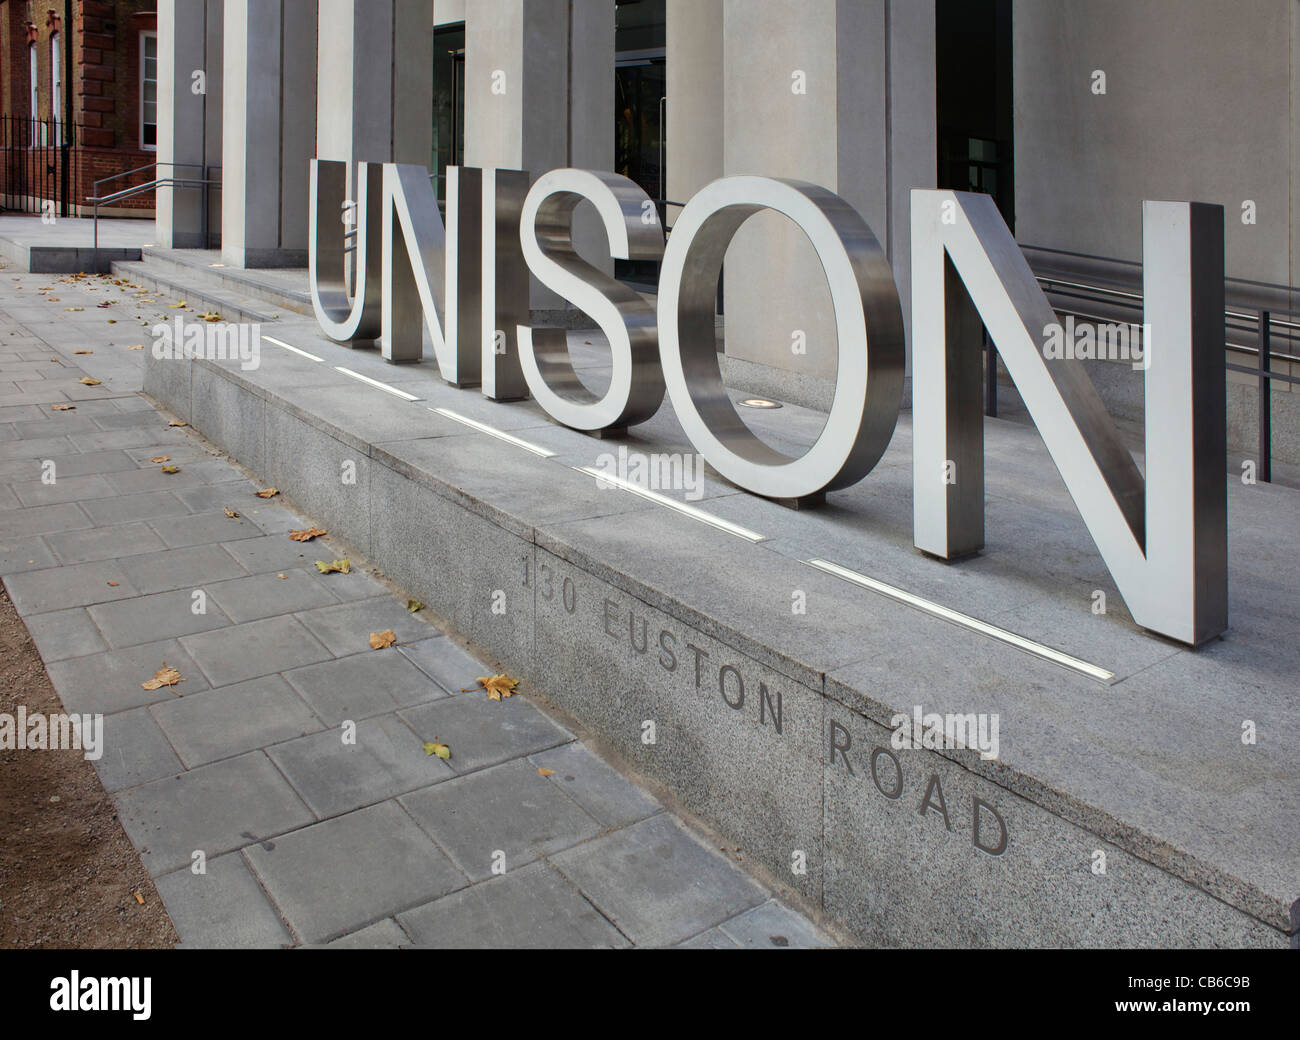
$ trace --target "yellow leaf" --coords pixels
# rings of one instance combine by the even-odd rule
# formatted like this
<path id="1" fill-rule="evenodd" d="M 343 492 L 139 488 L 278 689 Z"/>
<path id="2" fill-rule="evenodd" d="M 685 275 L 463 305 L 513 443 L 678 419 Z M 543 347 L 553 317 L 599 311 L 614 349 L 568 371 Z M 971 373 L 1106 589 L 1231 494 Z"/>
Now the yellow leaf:
<path id="1" fill-rule="evenodd" d="M 279 489 L 271 489 L 261 490 L 256 493 L 257 497 L 267 500 L 274 498 L 280 495 Z"/>
<path id="2" fill-rule="evenodd" d="M 85 308 L 79 307 L 68 307 L 64 309 L 67 312 L 83 312 Z"/>
<path id="3" fill-rule="evenodd" d="M 146 903 L 143 896 L 138 890 L 133 893 L 134 897 L 139 905 L 143 906 Z"/>
<path id="4" fill-rule="evenodd" d="M 167 475 L 175 475 L 180 473 L 181 469 L 176 466 L 163 466 L 161 472 Z"/>
<path id="5" fill-rule="evenodd" d="M 179 671 L 168 666 L 164 662 L 163 666 L 156 674 L 154 680 L 141 684 L 143 690 L 151 692 L 156 691 L 165 687 L 173 688 L 186 681 L 182 677 Z"/>
<path id="6" fill-rule="evenodd" d="M 81 384 L 92 387 L 102 385 L 101 381 L 87 377 L 80 379 Z"/>
<path id="7" fill-rule="evenodd" d="M 372 649 L 377 650 L 387 649 L 393 647 L 397 642 L 397 638 L 395 634 L 391 629 L 383 633 L 371 634 L 369 642 Z"/>
<path id="8" fill-rule="evenodd" d="M 218 313 L 213 312 L 200 315 L 204 321 L 208 323 L 218 323 L 222 321 L 222 316 Z"/>
<path id="9" fill-rule="evenodd" d="M 319 561 L 315 564 L 317 568 L 322 575 L 337 573 L 346 575 L 351 573 L 351 567 L 350 560 L 338 560 L 331 563 L 327 563 Z"/>
<path id="10" fill-rule="evenodd" d="M 64 412 L 76 410 L 76 405 L 68 405 L 55 405 L 51 406 L 51 411 Z"/>
<path id="11" fill-rule="evenodd" d="M 544 778 L 548 778 L 556 774 L 554 770 L 541 768 L 538 771 L 540 775 Z"/>
<path id="12" fill-rule="evenodd" d="M 171 305 L 169 309 L 185 309 L 189 306 L 186 302 L 182 301 L 181 302 Z"/>
<path id="13" fill-rule="evenodd" d="M 143 345 L 133 345 L 126 348 L 129 351 L 143 351 L 144 348 Z"/>
<path id="14" fill-rule="evenodd" d="M 89 356 L 94 354 L 94 351 L 88 350 L 80 350 L 73 353 L 78 356 Z"/>
<path id="15" fill-rule="evenodd" d="M 446 745 L 435 741 L 423 745 L 423 749 L 427 756 L 434 756 L 447 761 L 451 756 L 450 748 Z"/>
<path id="16" fill-rule="evenodd" d="M 228 508 L 224 510 L 226 516 L 231 519 L 234 520 L 240 519 L 240 514 L 237 512 Z"/>
<path id="17" fill-rule="evenodd" d="M 408 612 L 412 614 L 417 614 L 424 609 L 424 604 L 416 600 L 409 600 L 407 606 Z"/>
<path id="18" fill-rule="evenodd" d="M 189 424 L 185 422 L 177 420 L 169 423 L 169 427 L 174 428 L 186 428 Z"/>
<path id="19" fill-rule="evenodd" d="M 311 542 L 318 538 L 324 537 L 328 534 L 326 530 L 313 528 L 308 530 L 291 531 L 290 537 L 294 542 L 305 543 Z"/>
<path id="20" fill-rule="evenodd" d="M 171 462 L 171 457 L 165 456 L 161 456 L 150 459 L 152 463 L 160 465 Z"/>
<path id="21" fill-rule="evenodd" d="M 481 677 L 477 680 L 486 691 L 489 699 L 498 702 L 513 696 L 520 682 L 505 675 L 499 675 L 490 677 Z"/>

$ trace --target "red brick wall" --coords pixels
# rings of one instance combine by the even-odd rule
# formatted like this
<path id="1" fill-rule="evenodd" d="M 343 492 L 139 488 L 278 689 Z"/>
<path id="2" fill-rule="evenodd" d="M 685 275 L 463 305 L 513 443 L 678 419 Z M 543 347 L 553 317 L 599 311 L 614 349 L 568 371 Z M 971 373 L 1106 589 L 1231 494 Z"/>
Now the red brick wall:
<path id="1" fill-rule="evenodd" d="M 64 0 L 0 0 L 0 103 L 5 116 L 30 118 L 28 40 L 35 36 L 38 65 L 38 119 L 50 120 L 52 99 L 50 43 L 53 32 L 60 32 L 61 52 L 66 46 L 65 33 L 72 32 L 73 125 L 77 126 L 77 182 L 74 195 L 78 200 L 92 194 L 95 180 L 155 163 L 156 151 L 144 148 L 141 139 L 141 33 L 157 31 L 156 0 L 72 0 L 72 27 L 62 25 L 65 12 Z M 152 193 L 114 204 L 118 208 L 153 211 Z M 109 192 L 149 180 L 153 174 L 145 174 L 104 187 Z M 66 84 L 66 52 L 61 53 Z"/>

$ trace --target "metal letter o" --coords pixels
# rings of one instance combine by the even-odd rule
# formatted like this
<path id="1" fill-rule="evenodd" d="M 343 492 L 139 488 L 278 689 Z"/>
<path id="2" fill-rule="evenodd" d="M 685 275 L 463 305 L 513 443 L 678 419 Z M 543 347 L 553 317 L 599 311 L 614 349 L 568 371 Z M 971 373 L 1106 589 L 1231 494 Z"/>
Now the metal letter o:
<path id="1" fill-rule="evenodd" d="M 773 499 L 798 499 L 853 486 L 871 472 L 888 447 L 899 418 L 906 360 L 901 303 L 888 261 L 870 227 L 846 201 L 828 190 L 805 182 L 754 177 L 735 177 L 717 181 L 698 193 L 683 210 L 669 238 L 661 273 L 659 305 L 660 352 L 666 385 L 678 418 L 692 444 L 720 474 L 744 490 Z M 821 436 L 802 458 L 791 458 L 764 443 L 741 419 L 722 380 L 716 349 L 715 306 L 718 278 L 727 249 L 743 222 L 763 209 L 781 213 L 796 224 L 810 240 L 829 282 L 838 337 L 838 372 L 832 408 Z"/>

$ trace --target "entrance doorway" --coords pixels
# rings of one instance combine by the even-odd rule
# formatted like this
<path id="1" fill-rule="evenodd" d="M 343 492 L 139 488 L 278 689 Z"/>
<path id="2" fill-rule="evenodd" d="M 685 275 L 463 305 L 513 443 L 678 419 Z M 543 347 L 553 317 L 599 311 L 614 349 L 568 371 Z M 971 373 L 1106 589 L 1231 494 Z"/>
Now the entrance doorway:
<path id="1" fill-rule="evenodd" d="M 989 194 L 994 198 L 1010 229 L 1015 230 L 1013 61 L 1012 52 L 1012 0 L 936 0 L 937 71 L 938 187 L 946 189 Z"/>

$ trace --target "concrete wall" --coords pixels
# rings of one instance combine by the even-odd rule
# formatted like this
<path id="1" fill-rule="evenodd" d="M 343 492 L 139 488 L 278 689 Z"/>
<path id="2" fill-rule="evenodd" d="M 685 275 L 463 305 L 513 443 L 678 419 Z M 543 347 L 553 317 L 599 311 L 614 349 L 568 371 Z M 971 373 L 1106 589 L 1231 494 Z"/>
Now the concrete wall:
<path id="1" fill-rule="evenodd" d="M 1300 262 L 1293 217 L 1300 195 L 1293 154 L 1300 111 L 1292 72 L 1299 58 L 1300 6 L 1295 0 L 1048 0 L 1016 0 L 1014 11 L 1018 239 L 1023 243 L 1134 261 L 1141 260 L 1141 203 L 1144 199 L 1194 200 L 1224 204 L 1227 211 L 1228 276 L 1295 286 Z M 1258 223 L 1242 224 L 1242 203 L 1256 202 Z M 1093 71 L 1106 72 L 1106 95 L 1093 94 Z"/>

